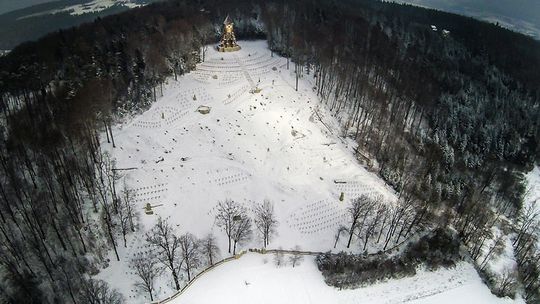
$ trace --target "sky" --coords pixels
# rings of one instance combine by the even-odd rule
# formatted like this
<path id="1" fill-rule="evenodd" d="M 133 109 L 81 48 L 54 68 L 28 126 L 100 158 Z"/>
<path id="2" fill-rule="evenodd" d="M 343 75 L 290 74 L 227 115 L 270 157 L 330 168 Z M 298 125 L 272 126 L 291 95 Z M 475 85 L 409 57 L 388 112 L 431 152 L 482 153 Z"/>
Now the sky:
<path id="1" fill-rule="evenodd" d="M 473 17 L 491 22 L 499 22 L 500 25 L 516 31 L 524 33 L 534 37 L 540 40 L 540 0 L 393 0 L 399 3 L 405 3 L 437 9 L 450 12 Z"/>
<path id="2" fill-rule="evenodd" d="M 34 5 L 50 2 L 53 2 L 50 0 L 0 0 L 0 14 L 19 9 L 27 7 Z"/>

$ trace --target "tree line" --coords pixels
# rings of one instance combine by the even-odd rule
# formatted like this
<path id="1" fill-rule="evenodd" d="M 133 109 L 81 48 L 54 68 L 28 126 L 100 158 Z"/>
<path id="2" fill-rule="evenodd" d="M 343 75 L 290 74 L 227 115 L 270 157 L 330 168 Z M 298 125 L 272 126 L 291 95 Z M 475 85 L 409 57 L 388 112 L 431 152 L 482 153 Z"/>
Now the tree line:
<path id="1" fill-rule="evenodd" d="M 124 186 L 121 172 L 109 154 L 102 150 L 100 135 L 104 133 L 107 145 L 114 149 L 114 135 L 111 127 L 117 119 L 145 110 L 158 97 L 160 85 L 168 75 L 179 75 L 191 70 L 200 59 L 200 47 L 206 44 L 213 30 L 207 16 L 198 13 L 200 8 L 175 2 L 173 10 L 159 6 L 102 19 L 70 29 L 51 34 L 38 41 L 20 45 L 11 54 L 0 59 L 0 107 L 1 111 L 0 136 L 1 163 L 0 186 L 0 266 L 3 270 L 0 297 L 5 302 L 66 303 L 123 303 L 123 297 L 104 282 L 89 279 L 88 275 L 95 274 L 108 265 L 108 253 L 112 249 L 112 258 L 119 260 L 118 247 L 127 245 L 127 235 L 137 230 L 137 215 L 134 204 L 134 191 Z"/>

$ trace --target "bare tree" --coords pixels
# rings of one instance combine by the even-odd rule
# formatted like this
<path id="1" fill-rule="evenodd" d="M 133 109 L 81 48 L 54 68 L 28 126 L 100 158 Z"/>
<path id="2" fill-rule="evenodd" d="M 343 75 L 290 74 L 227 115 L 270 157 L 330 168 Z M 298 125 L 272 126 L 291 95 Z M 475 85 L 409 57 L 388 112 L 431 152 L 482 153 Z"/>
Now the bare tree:
<path id="1" fill-rule="evenodd" d="M 214 34 L 214 30 L 210 23 L 204 23 L 199 26 L 194 28 L 196 31 L 199 37 L 198 37 L 200 41 L 201 45 L 202 62 L 206 61 L 205 60 L 205 56 L 208 49 L 208 46 L 209 40 L 212 36 Z"/>
<path id="2" fill-rule="evenodd" d="M 79 296 L 81 303 L 96 304 L 121 304 L 125 303 L 125 299 L 120 293 L 113 289 L 110 289 L 109 285 L 105 281 L 99 280 L 89 279 L 84 283 L 81 291 Z"/>
<path id="3" fill-rule="evenodd" d="M 365 228 L 369 228 L 369 222 L 368 219 L 372 217 L 372 213 L 375 211 L 375 207 L 380 204 L 379 203 L 380 198 L 376 198 L 376 199 L 369 197 L 368 196 L 366 201 L 365 199 L 363 206 L 361 207 L 362 209 L 362 219 L 359 225 L 357 225 L 357 229 L 356 233 L 360 239 L 364 228 L 367 224 L 368 227 Z"/>
<path id="4" fill-rule="evenodd" d="M 363 235 L 364 240 L 363 249 L 361 250 L 366 250 L 368 241 L 369 241 L 369 238 L 375 234 L 375 230 L 380 220 L 384 217 L 384 213 L 386 212 L 386 209 L 382 204 L 377 210 L 374 215 L 369 221 L 366 226 L 366 229 L 364 229 L 364 237 Z"/>
<path id="5" fill-rule="evenodd" d="M 199 242 L 193 234 L 189 233 L 184 233 L 186 234 L 181 235 L 179 239 L 181 251 L 181 269 L 185 271 L 187 275 L 188 281 L 191 281 L 191 275 L 193 271 L 201 265 L 199 246 Z"/>
<path id="6" fill-rule="evenodd" d="M 512 296 L 512 298 L 515 291 L 515 290 L 517 282 L 517 274 L 516 269 L 512 268 L 507 268 L 509 269 L 505 269 L 502 273 L 501 276 L 497 282 L 497 292 L 498 296 L 504 297 L 505 296 Z"/>
<path id="7" fill-rule="evenodd" d="M 226 234 L 228 238 L 228 252 L 231 253 L 232 236 L 235 229 L 236 221 L 246 214 L 246 209 L 237 203 L 227 198 L 224 202 L 219 202 L 217 206 L 216 225 L 222 229 Z"/>
<path id="8" fill-rule="evenodd" d="M 266 248 L 269 243 L 272 236 L 275 232 L 275 229 L 278 224 L 278 222 L 275 218 L 273 203 L 268 200 L 264 200 L 263 204 L 258 204 L 255 208 L 255 224 L 262 238 L 263 242 L 263 247 Z"/>
<path id="9" fill-rule="evenodd" d="M 129 211 L 127 210 L 127 206 L 123 203 L 121 203 L 118 209 L 117 220 L 118 218 L 118 226 L 121 232 L 123 237 L 124 247 L 127 248 L 127 241 L 126 237 L 129 232 L 130 228 L 130 218 L 128 215 Z"/>
<path id="10" fill-rule="evenodd" d="M 291 263 L 293 268 L 303 260 L 303 255 L 300 253 L 301 249 L 298 245 L 296 247 L 295 245 L 294 251 L 289 258 L 290 263 Z"/>
<path id="11" fill-rule="evenodd" d="M 158 267 L 158 261 L 155 256 L 149 255 L 140 255 L 130 261 L 130 266 L 135 272 L 137 276 L 139 281 L 134 284 L 135 286 L 143 291 L 148 293 L 152 302 L 154 299 L 154 284 L 156 279 L 160 274 L 164 268 Z"/>
<path id="12" fill-rule="evenodd" d="M 244 214 L 235 220 L 235 225 L 234 225 L 232 238 L 234 242 L 233 249 L 233 256 L 236 252 L 237 245 L 242 245 L 242 244 L 251 240 L 252 232 L 251 223 L 251 219 Z"/>
<path id="13" fill-rule="evenodd" d="M 99 179 L 95 185 L 100 199 L 102 215 L 101 218 L 114 250 L 117 260 L 120 260 L 117 248 L 116 240 L 113 231 L 114 227 L 113 218 L 113 211 L 110 204 L 110 198 L 112 195 L 113 208 L 116 201 L 113 186 L 114 174 L 112 169 L 115 167 L 114 161 L 107 152 L 96 154 L 96 166 L 98 170 Z"/>
<path id="14" fill-rule="evenodd" d="M 127 187 L 124 181 L 124 188 L 122 191 L 122 198 L 126 213 L 127 216 L 129 221 L 129 225 L 132 232 L 135 232 L 135 220 L 137 216 L 134 205 L 136 192 L 135 190 Z"/>
<path id="15" fill-rule="evenodd" d="M 273 259 L 274 263 L 277 266 L 275 267 L 280 267 L 285 265 L 284 255 L 282 251 L 281 246 L 280 249 L 277 251 L 275 251 Z"/>
<path id="16" fill-rule="evenodd" d="M 534 228 L 538 226 L 540 216 L 540 212 L 537 210 L 536 205 L 536 201 L 531 204 L 522 212 L 518 218 L 518 227 L 517 232 L 518 234 L 513 243 L 513 246 L 520 242 L 521 238 Z"/>
<path id="17" fill-rule="evenodd" d="M 347 209 L 350 217 L 350 223 L 351 225 L 349 231 L 349 237 L 347 245 L 347 248 L 349 248 L 355 231 L 358 220 L 363 213 L 367 210 L 366 206 L 372 200 L 366 195 L 361 195 L 360 197 L 356 198 L 351 201 L 351 206 Z"/>
<path id="18" fill-rule="evenodd" d="M 396 232 L 396 231 L 400 224 L 404 227 L 407 223 L 406 220 L 412 213 L 413 209 L 412 199 L 407 197 L 408 198 L 403 197 L 397 201 L 395 206 L 389 207 L 389 218 L 390 220 L 388 230 L 386 234 L 383 250 L 387 250 L 386 249 L 390 241 Z M 399 239 L 400 235 L 397 236 L 396 243 Z"/>
<path id="19" fill-rule="evenodd" d="M 347 230 L 347 228 L 345 226 L 341 225 L 340 225 L 335 235 L 335 239 L 334 248 L 336 248 L 338 241 L 339 243 L 339 239 L 341 235 L 341 233 L 348 231 Z"/>
<path id="20" fill-rule="evenodd" d="M 219 255 L 219 248 L 216 243 L 216 240 L 213 234 L 208 234 L 205 238 L 201 240 L 201 250 L 204 255 L 206 258 L 207 262 L 209 265 L 213 265 L 215 260 Z"/>
<path id="21" fill-rule="evenodd" d="M 179 280 L 177 271 L 179 264 L 178 258 L 180 249 L 180 240 L 174 233 L 173 227 L 165 220 L 160 217 L 155 225 L 147 234 L 147 241 L 158 250 L 158 257 L 161 263 L 162 263 L 170 270 L 177 290 L 180 290 Z"/>
<path id="22" fill-rule="evenodd" d="M 502 234 L 501 236 L 497 237 L 495 241 L 488 251 L 484 257 L 484 258 L 480 264 L 477 265 L 479 265 L 481 270 L 483 270 L 487 265 L 489 261 L 493 256 L 496 252 L 499 252 L 503 250 L 504 242 L 504 238 L 505 238 Z"/>

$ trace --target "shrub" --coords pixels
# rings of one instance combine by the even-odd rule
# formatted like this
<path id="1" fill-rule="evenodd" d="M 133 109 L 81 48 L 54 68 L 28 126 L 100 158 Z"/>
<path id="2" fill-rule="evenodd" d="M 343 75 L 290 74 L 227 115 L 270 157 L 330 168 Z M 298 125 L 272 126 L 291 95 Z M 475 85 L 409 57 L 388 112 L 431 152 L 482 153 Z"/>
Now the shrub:
<path id="1" fill-rule="evenodd" d="M 364 285 L 391 278 L 399 278 L 416 275 L 416 268 L 420 265 L 426 265 L 431 271 L 440 267 L 453 267 L 457 261 L 462 259 L 459 242 L 453 233 L 446 229 L 437 229 L 416 242 L 411 244 L 399 255 L 390 257 L 383 253 L 368 256 L 352 254 L 341 252 L 337 254 L 333 254 L 329 251 L 316 257 L 316 261 L 319 269 L 325 278 L 325 282 L 329 285 L 341 288 L 355 288 Z"/>

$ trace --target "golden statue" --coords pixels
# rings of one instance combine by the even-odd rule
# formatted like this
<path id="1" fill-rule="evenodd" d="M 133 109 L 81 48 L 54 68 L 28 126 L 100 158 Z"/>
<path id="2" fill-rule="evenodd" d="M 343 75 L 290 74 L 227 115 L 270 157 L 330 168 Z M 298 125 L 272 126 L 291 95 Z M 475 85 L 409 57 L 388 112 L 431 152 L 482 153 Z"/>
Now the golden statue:
<path id="1" fill-rule="evenodd" d="M 227 15 L 226 19 L 224 21 L 224 32 L 221 40 L 219 45 L 217 46 L 217 50 L 221 52 L 228 52 L 237 51 L 241 49 L 241 47 L 237 44 L 234 32 L 233 25 L 234 25 L 229 16 Z"/>

